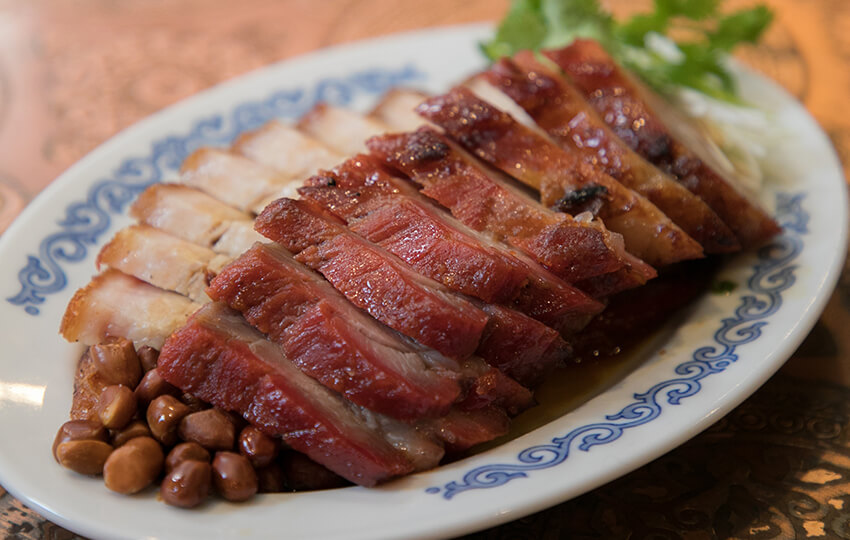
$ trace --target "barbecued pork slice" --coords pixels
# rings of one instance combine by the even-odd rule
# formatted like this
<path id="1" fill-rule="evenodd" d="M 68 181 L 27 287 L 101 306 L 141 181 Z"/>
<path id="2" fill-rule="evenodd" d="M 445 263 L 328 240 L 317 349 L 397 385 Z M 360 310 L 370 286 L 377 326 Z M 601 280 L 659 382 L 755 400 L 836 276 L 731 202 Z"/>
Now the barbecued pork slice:
<path id="1" fill-rule="evenodd" d="M 417 108 L 417 112 L 444 129 L 447 134 L 476 156 L 540 192 L 543 205 L 577 215 L 587 209 L 602 218 L 607 228 L 624 236 L 626 250 L 654 266 L 664 266 L 683 260 L 698 258 L 703 255 L 701 247 L 648 200 L 627 188 L 606 174 L 581 161 L 575 153 L 567 153 L 547 138 L 517 122 L 509 115 L 477 97 L 466 88 L 456 87 L 446 94 L 428 99 Z"/>
<path id="2" fill-rule="evenodd" d="M 384 123 L 372 118 L 368 118 L 349 110 L 320 103 L 301 118 L 298 124 L 298 128 L 305 133 L 313 137 L 334 150 L 344 155 L 350 155 L 366 151 L 365 140 L 370 136 L 386 132 L 390 129 Z"/>
<path id="3" fill-rule="evenodd" d="M 414 130 L 422 125 L 427 124 L 425 120 L 415 112 L 416 107 L 427 98 L 428 94 L 415 90 L 400 88 L 393 88 L 386 93 L 368 116 L 383 123 L 391 129 L 398 131 L 407 131 Z"/>
<path id="4" fill-rule="evenodd" d="M 655 271 L 643 262 L 625 252 L 620 235 L 611 234 L 600 223 L 573 219 L 568 215 L 550 211 L 514 187 L 497 172 L 475 163 L 474 159 L 432 129 L 425 126 L 413 133 L 377 136 L 366 142 L 372 153 L 423 186 L 423 192 L 449 209 L 455 217 L 474 230 L 489 232 L 498 240 L 507 242 L 524 251 L 567 282 L 577 283 L 615 272 L 613 283 L 606 283 L 608 294 L 639 285 L 655 275 Z"/>
<path id="5" fill-rule="evenodd" d="M 623 70 L 599 44 L 593 41 L 581 39 L 564 48 L 543 53 L 564 70 L 584 96 L 596 109 L 617 135 L 639 154 L 664 171 L 672 175 L 691 191 L 701 197 L 734 232 L 742 246 L 747 248 L 759 245 L 780 231 L 780 227 L 765 212 L 736 189 L 719 171 L 716 161 L 701 153 L 700 147 L 687 148 L 680 132 L 684 130 L 686 122 L 666 122 L 660 110 L 665 106 L 660 98 L 652 97 L 651 91 L 638 83 Z"/>
<path id="6" fill-rule="evenodd" d="M 197 150 L 186 158 L 181 168 L 179 180 L 182 184 L 196 188 L 237 209 L 247 213 L 259 213 L 268 201 L 281 196 L 294 195 L 301 179 L 285 175 L 276 170 L 239 155 L 224 150 L 205 147 Z"/>
<path id="7" fill-rule="evenodd" d="M 510 420 L 503 410 L 493 405 L 480 409 L 469 411 L 462 411 L 456 408 L 451 411 L 445 416 L 438 419 L 420 421 L 416 428 L 429 435 L 442 441 L 447 454 L 456 454 L 469 449 L 476 445 L 491 441 L 497 437 L 507 434 L 510 426 Z"/>
<path id="8" fill-rule="evenodd" d="M 602 305 L 566 283 L 523 254 L 508 250 L 505 246 L 465 226 L 416 190 L 410 182 L 388 174 L 374 156 L 358 155 L 330 171 L 324 171 L 306 180 L 305 187 L 298 189 L 301 196 L 318 204 L 347 223 L 350 229 L 403 259 L 421 273 L 439 281 L 450 288 L 489 303 L 507 303 L 562 333 L 567 334 L 579 329 L 595 314 L 602 310 Z"/>
<path id="9" fill-rule="evenodd" d="M 295 254 L 297 260 L 318 271 L 352 302 L 386 325 L 452 358 L 463 359 L 475 352 L 488 318 L 485 313 L 463 298 L 453 293 L 437 282 L 423 276 L 394 255 L 353 233 L 333 217 L 307 201 L 282 198 L 271 203 L 256 220 L 255 227 L 257 231 Z"/>
<path id="10" fill-rule="evenodd" d="M 415 419 L 425 416 L 440 416 L 446 414 L 454 401 L 460 397 L 461 389 L 456 379 L 460 368 L 457 363 L 404 340 L 351 304 L 318 274 L 306 268 L 279 246 L 257 244 L 219 273 L 207 291 L 211 298 L 222 301 L 241 312 L 249 322 L 281 346 L 288 357 L 312 377 L 357 403 L 377 412 L 401 419 Z"/>
<path id="11" fill-rule="evenodd" d="M 250 216 L 231 207 L 191 187 L 175 184 L 154 184 L 141 193 L 130 209 L 130 215 L 141 223 L 154 227 L 185 240 L 229 256 L 236 256 L 258 241 L 262 241 L 262 236 L 253 231 L 253 223 Z"/>
<path id="12" fill-rule="evenodd" d="M 529 51 L 517 53 L 514 59 L 502 59 L 485 72 L 486 78 L 496 87 L 513 100 L 551 137 L 566 150 L 578 153 L 582 159 L 648 199 L 702 246 L 707 253 L 723 253 L 739 250 L 740 246 L 733 232 L 700 198 L 637 154 L 615 135 L 596 111 L 568 80 L 539 63 Z"/>
<path id="13" fill-rule="evenodd" d="M 161 288 L 182 294 L 197 302 L 204 302 L 209 300 L 204 291 L 212 278 L 232 258 L 218 254 L 211 250 L 186 241 L 145 225 L 134 225 L 119 231 L 108 244 L 101 249 L 96 262 L 99 268 L 103 265 L 116 269 Z"/>
<path id="14" fill-rule="evenodd" d="M 393 477 L 436 466 L 443 455 L 442 448 L 412 428 L 398 422 L 383 418 L 352 404 L 306 375 L 283 354 L 280 348 L 249 326 L 238 313 L 217 302 L 204 307 L 166 341 L 159 357 L 157 368 L 162 377 L 182 390 L 224 409 L 237 412 L 270 436 L 280 436 L 286 444 L 347 479 L 361 485 L 371 486 Z"/>
<path id="15" fill-rule="evenodd" d="M 185 323 L 188 318 L 200 305 L 181 295 L 158 288 L 114 269 L 107 269 L 88 284 L 76 292 L 67 307 L 60 326 L 60 333 L 67 341 L 90 345 L 106 342 L 109 337 L 121 337 L 131 340 L 138 347 L 145 345 L 159 349 L 170 334 Z"/>
<path id="16" fill-rule="evenodd" d="M 278 121 L 271 121 L 259 129 L 240 136 L 233 145 L 233 150 L 254 161 L 282 172 L 292 178 L 301 179 L 320 169 L 330 168 L 344 159 L 344 155 L 332 150 L 322 143 L 290 126 Z"/>

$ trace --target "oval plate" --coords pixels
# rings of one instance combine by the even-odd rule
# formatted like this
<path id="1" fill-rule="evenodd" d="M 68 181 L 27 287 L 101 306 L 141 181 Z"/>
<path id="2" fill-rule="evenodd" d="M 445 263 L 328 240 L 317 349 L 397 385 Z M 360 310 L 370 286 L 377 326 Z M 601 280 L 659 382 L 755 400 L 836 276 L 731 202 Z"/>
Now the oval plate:
<path id="1" fill-rule="evenodd" d="M 782 136 L 770 150 L 777 175 L 762 197 L 786 230 L 771 246 L 731 259 L 718 277 L 740 284 L 731 295 L 704 295 L 680 322 L 625 375 L 573 411 L 508 443 L 430 472 L 414 475 L 374 489 L 355 487 L 324 492 L 266 495 L 242 506 L 216 501 L 194 511 L 177 510 L 158 501 L 152 490 L 131 498 L 108 493 L 101 480 L 78 476 L 55 465 L 49 449 L 53 436 L 68 414 L 75 363 L 82 349 L 64 342 L 56 333 L 67 301 L 94 274 L 94 258 L 100 246 L 130 220 L 123 214 L 131 200 L 147 185 L 169 178 L 190 151 L 204 145 L 221 145 L 275 117 L 296 118 L 322 100 L 363 110 L 390 86 L 409 85 L 440 92 L 485 64 L 476 43 L 489 35 L 489 27 L 478 25 L 417 32 L 332 48 L 263 69 L 203 93 L 148 118 L 105 143 L 50 185 L 0 238 L 1 349 L 0 370 L 0 484 L 57 523 L 86 536 L 211 538 L 252 537 L 367 538 L 451 536 L 506 522 L 573 497 L 635 469 L 699 433 L 741 402 L 781 366 L 811 329 L 835 285 L 844 256 L 847 231 L 846 192 L 840 165 L 825 135 L 804 109 L 777 86 L 752 74 L 742 73 L 742 93 L 770 109 Z"/>

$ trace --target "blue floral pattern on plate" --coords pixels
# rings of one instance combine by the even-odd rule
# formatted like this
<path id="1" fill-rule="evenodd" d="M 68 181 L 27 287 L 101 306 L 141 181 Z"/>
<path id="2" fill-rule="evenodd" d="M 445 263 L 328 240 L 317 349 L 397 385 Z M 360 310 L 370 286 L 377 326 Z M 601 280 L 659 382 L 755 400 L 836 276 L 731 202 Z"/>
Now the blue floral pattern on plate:
<path id="1" fill-rule="evenodd" d="M 90 188 L 85 199 L 71 203 L 66 209 L 64 217 L 57 222 L 60 230 L 50 234 L 40 242 L 37 255 L 28 255 L 26 265 L 17 272 L 21 290 L 6 301 L 22 306 L 29 315 L 40 315 L 39 305 L 50 295 L 64 290 L 68 283 L 64 265 L 82 261 L 112 223 L 112 216 L 120 213 L 147 187 L 164 179 L 168 171 L 176 170 L 190 153 L 202 146 L 228 144 L 240 134 L 256 128 L 275 118 L 290 119 L 300 117 L 320 101 L 345 106 L 361 95 L 378 95 L 395 86 L 423 81 L 425 75 L 411 63 L 398 67 L 363 69 L 344 77 L 325 77 L 309 88 L 280 89 L 260 101 L 238 104 L 228 115 L 219 114 L 199 119 L 186 135 L 170 136 L 153 142 L 150 155 L 143 157 L 131 157 L 122 162 L 111 178 L 99 181 Z"/>
<path id="2" fill-rule="evenodd" d="M 658 418 L 665 410 L 664 405 L 679 405 L 682 400 L 700 392 L 702 379 L 721 372 L 738 359 L 737 348 L 758 339 L 767 319 L 782 306 L 782 293 L 795 283 L 794 262 L 804 249 L 802 235 L 807 233 L 808 215 L 802 206 L 804 194 L 778 194 L 777 217 L 786 233 L 758 251 L 758 260 L 747 283 L 748 294 L 743 296 L 732 317 L 721 319 L 720 328 L 713 334 L 714 344 L 702 347 L 693 352 L 691 359 L 675 366 L 675 377 L 655 384 L 645 392 L 633 394 L 634 401 L 618 412 L 605 417 L 605 421 L 578 426 L 563 436 L 552 439 L 551 443 L 532 446 L 519 452 L 516 464 L 488 464 L 468 471 L 460 481 L 451 481 L 441 487 L 429 487 L 425 491 L 449 499 L 465 491 L 497 487 L 517 478 L 527 477 L 529 472 L 554 467 L 566 461 L 572 449 L 587 451 L 596 446 L 615 442 L 627 430 L 646 424 Z"/>

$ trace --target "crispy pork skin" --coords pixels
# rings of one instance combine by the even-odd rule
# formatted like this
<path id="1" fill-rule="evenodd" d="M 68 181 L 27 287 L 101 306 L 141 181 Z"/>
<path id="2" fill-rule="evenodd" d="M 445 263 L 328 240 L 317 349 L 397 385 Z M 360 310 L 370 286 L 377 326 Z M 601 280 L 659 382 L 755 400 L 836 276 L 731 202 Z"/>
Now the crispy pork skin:
<path id="1" fill-rule="evenodd" d="M 230 257 L 218 254 L 211 250 L 186 241 L 145 225 L 134 225 L 119 231 L 108 244 L 103 247 L 98 255 L 96 263 L 98 267 L 105 266 L 116 269 L 166 290 L 177 292 L 197 302 L 204 302 L 208 300 L 204 291 L 212 277 L 226 264 L 230 261 Z"/>
<path id="2" fill-rule="evenodd" d="M 650 91 L 638 83 L 619 67 L 610 55 L 595 41 L 580 39 L 563 49 L 544 51 L 545 55 L 563 69 L 590 103 L 595 107 L 605 121 L 632 149 L 662 170 L 672 175 L 691 191 L 702 198 L 733 231 L 744 248 L 759 245 L 780 231 L 779 226 L 760 208 L 739 192 L 728 180 L 723 178 L 696 150 L 686 147 L 672 131 L 655 108 L 662 100 L 651 97 Z"/>
<path id="3" fill-rule="evenodd" d="M 292 178 L 301 179 L 318 170 L 331 167 L 345 159 L 344 154 L 339 154 L 312 137 L 278 121 L 271 121 L 259 129 L 240 136 L 232 147 L 234 151 L 256 162 L 273 168 Z"/>
<path id="4" fill-rule="evenodd" d="M 225 203 L 241 211 L 249 213 L 258 213 L 268 201 L 281 196 L 292 195 L 300 184 L 300 178 L 295 178 L 247 158 L 225 150 L 205 147 L 197 150 L 186 158 L 181 168 L 179 180 L 182 184 L 196 188 Z"/>
<path id="5" fill-rule="evenodd" d="M 740 245 L 731 229 L 700 198 L 637 154 L 616 135 L 570 81 L 542 65 L 526 50 L 515 55 L 514 59 L 501 59 L 484 74 L 490 83 L 510 97 L 556 142 L 564 149 L 578 154 L 585 162 L 602 171 L 648 199 L 688 234 L 701 244 L 707 253 L 725 253 L 740 250 Z"/>
<path id="6" fill-rule="evenodd" d="M 382 122 L 373 118 L 369 118 L 349 110 L 320 103 L 301 118 L 298 124 L 298 129 L 334 150 L 344 155 L 350 155 L 366 151 L 364 143 L 369 136 L 387 132 L 390 128 Z"/>
<path id="7" fill-rule="evenodd" d="M 401 419 L 415 419 L 425 416 L 440 416 L 446 414 L 454 401 L 460 397 L 461 389 L 457 381 L 458 364 L 436 354 L 428 355 L 422 348 L 403 340 L 350 303 L 318 274 L 294 260 L 290 254 L 278 246 L 257 244 L 225 268 L 213 281 L 207 292 L 213 299 L 222 301 L 241 312 L 249 322 L 281 346 L 289 358 L 311 376 L 355 402 L 377 412 Z"/>
<path id="8" fill-rule="evenodd" d="M 656 274 L 652 268 L 624 251 L 621 237 L 611 234 L 600 223 L 575 220 L 566 214 L 552 212 L 512 186 L 495 171 L 485 169 L 433 129 L 425 127 L 412 133 L 377 136 L 366 142 L 372 153 L 423 186 L 423 192 L 448 208 L 457 219 L 475 230 L 488 232 L 498 239 L 521 249 L 567 282 L 573 283 L 616 272 L 620 279 L 608 293 L 639 285 Z"/>
<path id="9" fill-rule="evenodd" d="M 122 337 L 133 341 L 137 347 L 144 345 L 159 349 L 167 337 L 184 323 L 201 305 L 179 294 L 163 290 L 114 269 L 107 269 L 74 295 L 67 307 L 60 326 L 60 334 L 68 341 L 91 345 L 104 342 L 110 337 Z"/>
<path id="10" fill-rule="evenodd" d="M 623 235 L 627 250 L 653 266 L 664 266 L 683 260 L 702 257 L 702 248 L 648 200 L 619 183 L 615 179 L 583 162 L 576 153 L 569 153 L 554 144 L 551 140 L 519 123 L 509 115 L 477 97 L 466 88 L 456 87 L 446 94 L 428 99 L 416 109 L 419 113 L 445 130 L 447 134 L 476 156 L 540 192 L 543 205 L 576 214 L 587 209 L 602 218 L 607 228 Z"/>
<path id="11" fill-rule="evenodd" d="M 393 88 L 385 94 L 368 116 L 385 124 L 391 129 L 401 131 L 414 130 L 427 122 L 415 112 L 415 108 L 429 96 L 424 93 L 413 89 Z"/>
<path id="12" fill-rule="evenodd" d="M 421 436 L 413 429 L 396 422 L 398 428 L 388 435 L 382 434 L 382 423 L 306 375 L 283 354 L 280 349 L 247 324 L 238 313 L 219 303 L 212 303 L 201 309 L 187 324 L 168 339 L 159 357 L 157 370 L 167 381 L 201 399 L 224 409 L 237 412 L 269 435 L 280 436 L 285 443 L 348 480 L 362 485 L 371 486 L 392 477 L 435 466 L 442 456 L 442 449 Z M 396 446 L 408 449 L 402 452 L 388 442 L 388 436 L 403 439 L 405 443 Z"/>
<path id="13" fill-rule="evenodd" d="M 140 222 L 201 246 L 208 247 L 219 253 L 236 256 L 251 246 L 254 242 L 262 240 L 262 236 L 253 231 L 251 216 L 221 202 L 202 192 L 188 186 L 176 184 L 154 184 L 141 193 L 130 209 L 130 215 Z"/>
<path id="14" fill-rule="evenodd" d="M 296 259 L 321 273 L 348 299 L 386 325 L 452 358 L 466 358 L 474 352 L 488 319 L 487 315 L 471 303 L 435 281 L 421 275 L 399 258 L 353 233 L 333 217 L 307 201 L 282 198 L 271 203 L 257 219 L 255 227 L 260 233 L 296 254 Z"/>

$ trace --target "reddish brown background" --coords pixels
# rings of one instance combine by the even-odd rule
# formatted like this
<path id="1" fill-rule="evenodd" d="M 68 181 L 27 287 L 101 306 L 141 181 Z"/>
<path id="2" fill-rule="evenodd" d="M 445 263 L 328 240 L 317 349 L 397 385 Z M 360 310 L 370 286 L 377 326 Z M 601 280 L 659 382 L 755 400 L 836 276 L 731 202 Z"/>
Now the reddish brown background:
<path id="1" fill-rule="evenodd" d="M 0 0 L 0 232 L 58 174 L 116 132 L 165 106 L 230 77 L 328 45 L 410 29 L 501 18 L 508 0 L 86 0 Z M 474 536 L 478 538 L 804 538 L 850 538 L 850 451 L 847 436 L 850 419 L 850 275 L 846 272 L 818 326 L 786 367 L 752 398 L 708 432 L 644 468 L 594 492 L 534 516 Z M 850 119 L 847 103 L 850 87 L 850 0 L 767 0 L 776 12 L 776 22 L 762 47 L 741 52 L 741 59 L 778 81 L 801 100 L 830 135 L 848 171 L 850 167 Z M 66 538 L 74 536 L 30 511 L 0 488 L 0 531 L 10 538 Z M 615 0 L 606 3 L 621 13 L 647 3 Z"/>

